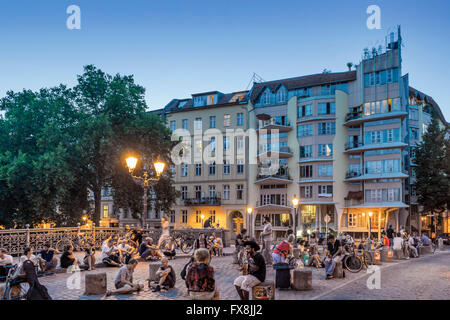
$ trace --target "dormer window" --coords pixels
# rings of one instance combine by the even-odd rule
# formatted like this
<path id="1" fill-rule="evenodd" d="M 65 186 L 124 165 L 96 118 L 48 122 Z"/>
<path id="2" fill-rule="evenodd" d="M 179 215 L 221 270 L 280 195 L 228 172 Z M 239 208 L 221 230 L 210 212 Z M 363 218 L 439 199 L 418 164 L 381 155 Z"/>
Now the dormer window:
<path id="1" fill-rule="evenodd" d="M 205 106 L 206 104 L 206 96 L 197 96 L 195 97 L 194 98 L 194 107 L 196 107 Z"/>
<path id="2" fill-rule="evenodd" d="M 261 104 L 266 105 L 271 104 L 271 94 L 270 89 L 266 88 L 266 89 L 261 96 Z"/>
<path id="3" fill-rule="evenodd" d="M 207 104 L 210 105 L 214 104 L 215 96 L 213 95 L 209 95 L 207 98 Z"/>
<path id="4" fill-rule="evenodd" d="M 287 99 L 287 91 L 285 87 L 283 86 L 282 86 L 278 89 L 277 94 L 277 102 L 285 102 Z"/>

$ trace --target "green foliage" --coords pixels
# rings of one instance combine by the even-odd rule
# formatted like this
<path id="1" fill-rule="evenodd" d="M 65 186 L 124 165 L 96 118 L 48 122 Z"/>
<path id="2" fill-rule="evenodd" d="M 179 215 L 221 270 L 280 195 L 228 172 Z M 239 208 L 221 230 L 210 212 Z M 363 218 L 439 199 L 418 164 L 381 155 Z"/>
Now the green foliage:
<path id="1" fill-rule="evenodd" d="M 415 185 L 419 203 L 423 208 L 423 212 L 429 213 L 442 212 L 445 210 L 448 201 L 450 185 L 446 169 L 448 173 L 448 166 L 447 169 L 449 150 L 445 148 L 448 143 L 445 139 L 445 130 L 440 128 L 437 116 L 433 113 L 432 121 L 423 137 L 423 141 L 419 145 L 416 151 L 415 163 L 417 164 L 416 171 L 416 180 Z"/>
<path id="2" fill-rule="evenodd" d="M 0 109 L 6 112 L 4 118 L 0 118 L 0 223 L 9 227 L 16 225 L 35 224 L 45 221 L 53 221 L 60 225 L 73 225 L 79 221 L 83 212 L 92 213 L 94 222 L 98 223 L 100 216 L 101 189 L 114 185 L 117 196 L 116 204 L 118 208 L 129 208 L 138 215 L 141 210 L 142 188 L 131 179 L 123 164 L 123 155 L 130 150 L 146 156 L 151 160 L 159 156 L 170 164 L 169 153 L 171 147 L 170 134 L 163 120 L 146 112 L 145 89 L 134 83 L 133 76 L 109 75 L 89 64 L 84 69 L 84 73 L 78 77 L 78 84 L 72 89 L 63 85 L 34 92 L 27 90 L 20 92 L 9 92 L 0 101 Z M 174 199 L 170 197 L 157 203 L 161 208 L 167 209 Z M 94 211 L 87 199 L 88 189 L 94 193 Z M 168 179 L 163 191 L 170 195 L 172 181 Z"/>

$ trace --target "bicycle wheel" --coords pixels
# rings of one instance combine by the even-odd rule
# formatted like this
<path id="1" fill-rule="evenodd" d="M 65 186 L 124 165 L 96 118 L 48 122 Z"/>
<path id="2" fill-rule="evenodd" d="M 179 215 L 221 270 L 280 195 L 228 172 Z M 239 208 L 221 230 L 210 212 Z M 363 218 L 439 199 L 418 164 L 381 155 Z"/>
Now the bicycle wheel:
<path id="1" fill-rule="evenodd" d="M 362 268 L 363 264 L 361 258 L 355 255 L 348 255 L 344 260 L 344 267 L 350 272 L 355 273 L 359 272 Z"/>
<path id="2" fill-rule="evenodd" d="M 368 253 L 366 252 L 364 252 L 363 257 L 364 265 L 365 263 L 366 267 L 373 264 L 372 256 Z"/>
<path id="3" fill-rule="evenodd" d="M 8 286 L 6 293 L 6 299 L 9 300 L 24 300 L 26 299 L 26 295 L 30 288 L 30 286 L 28 282 L 24 282 L 14 286 Z"/>
<path id="4" fill-rule="evenodd" d="M 193 245 L 191 241 L 187 240 L 183 240 L 181 244 L 181 251 L 186 254 L 190 253 L 192 251 L 193 247 Z"/>

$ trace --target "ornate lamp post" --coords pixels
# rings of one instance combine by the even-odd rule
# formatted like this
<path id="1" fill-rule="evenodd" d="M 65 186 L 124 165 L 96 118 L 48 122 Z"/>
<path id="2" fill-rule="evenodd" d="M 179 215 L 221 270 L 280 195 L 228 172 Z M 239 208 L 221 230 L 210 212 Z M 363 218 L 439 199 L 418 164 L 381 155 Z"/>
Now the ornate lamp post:
<path id="1" fill-rule="evenodd" d="M 252 232 L 251 234 L 252 226 L 252 217 L 251 215 L 253 211 L 253 208 L 252 207 L 248 207 L 247 209 L 248 217 L 248 234 L 251 238 L 252 236 Z"/>
<path id="2" fill-rule="evenodd" d="M 373 214 L 374 213 L 370 212 L 368 213 L 369 217 L 369 236 L 371 239 L 371 218 Z"/>
<path id="3" fill-rule="evenodd" d="M 297 228 L 296 224 L 297 220 L 297 212 L 299 203 L 299 199 L 294 195 L 295 196 L 291 199 L 294 209 L 293 226 L 293 228 L 294 236 L 297 237 L 297 232 L 296 228 Z"/>
<path id="4" fill-rule="evenodd" d="M 156 177 L 151 177 L 149 173 L 150 170 L 147 159 L 143 156 L 143 172 L 142 176 L 135 176 L 133 173 L 136 167 L 138 160 L 139 159 L 135 157 L 131 156 L 126 159 L 126 163 L 128 168 L 131 175 L 135 180 L 142 181 L 144 190 L 144 198 L 142 220 L 141 222 L 143 229 L 145 224 L 145 218 L 147 214 L 147 197 L 148 189 L 151 183 L 153 184 L 159 181 L 160 177 L 163 172 L 165 167 L 165 163 L 159 160 L 159 159 L 153 162 L 154 170 L 156 174 Z"/>

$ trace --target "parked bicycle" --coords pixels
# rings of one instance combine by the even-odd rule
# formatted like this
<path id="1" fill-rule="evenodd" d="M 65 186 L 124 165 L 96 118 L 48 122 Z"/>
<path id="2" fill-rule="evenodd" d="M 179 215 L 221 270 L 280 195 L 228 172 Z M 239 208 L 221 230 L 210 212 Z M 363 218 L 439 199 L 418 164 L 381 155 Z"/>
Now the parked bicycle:
<path id="1" fill-rule="evenodd" d="M 16 273 L 19 266 L 17 264 L 12 266 L 9 269 L 5 284 L 4 290 L 1 297 L 1 300 L 26 300 L 26 296 L 30 288 L 29 283 L 24 279 L 19 278 L 14 276 Z"/>
<path id="2" fill-rule="evenodd" d="M 194 241 L 193 237 L 186 234 L 180 234 L 172 236 L 171 236 L 175 243 L 175 249 L 180 249 L 183 253 L 187 254 L 191 252 L 193 248 Z M 161 248 L 165 248 L 167 243 L 170 240 L 163 240 L 160 246 Z"/>

